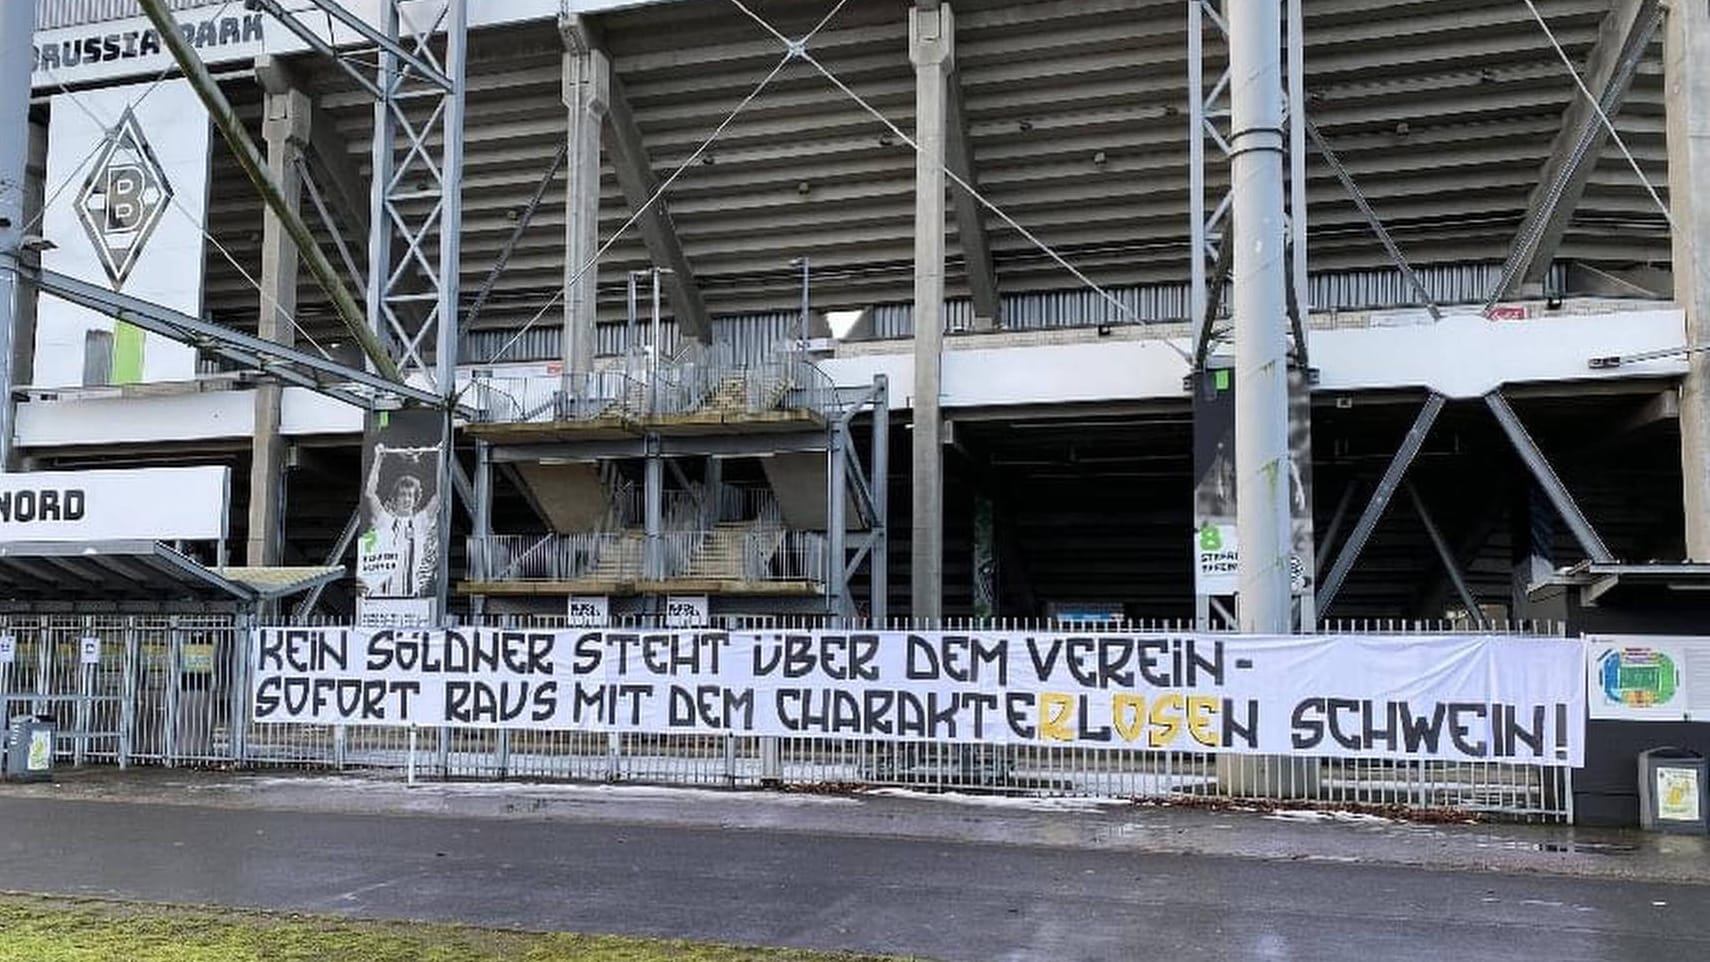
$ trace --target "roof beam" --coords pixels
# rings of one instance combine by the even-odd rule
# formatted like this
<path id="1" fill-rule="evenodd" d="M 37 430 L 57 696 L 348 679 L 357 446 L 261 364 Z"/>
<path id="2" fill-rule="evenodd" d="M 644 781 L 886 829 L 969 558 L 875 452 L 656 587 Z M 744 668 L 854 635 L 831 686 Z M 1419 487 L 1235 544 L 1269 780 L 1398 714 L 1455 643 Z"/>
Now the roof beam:
<path id="1" fill-rule="evenodd" d="M 1537 284 L 1545 277 L 1583 195 L 1590 174 L 1610 135 L 1598 112 L 1612 119 L 1619 111 L 1639 65 L 1664 16 L 1659 0 L 1615 0 L 1602 22 L 1582 74 L 1587 88 L 1597 97 L 1595 105 L 1578 91 L 1562 116 L 1561 124 L 1528 202 L 1528 212 L 1516 236 L 1492 302 L 1508 294 L 1518 284 Z"/>
<path id="2" fill-rule="evenodd" d="M 632 212 L 646 210 L 636 223 L 649 256 L 654 265 L 670 272 L 662 279 L 680 333 L 705 343 L 711 343 L 711 327 L 702 294 L 671 218 L 666 198 L 662 194 L 655 199 L 660 183 L 646 151 L 645 142 L 615 64 L 597 26 L 578 16 L 568 16 L 560 20 L 560 32 L 566 49 L 597 51 L 606 59 L 610 72 L 605 118 L 606 139 L 605 146 L 625 200 Z"/>
<path id="3" fill-rule="evenodd" d="M 951 192 L 955 210 L 958 238 L 963 254 L 965 270 L 973 304 L 976 330 L 990 330 L 1002 324 L 1001 304 L 982 203 L 969 191 L 956 184 Z M 970 144 L 959 72 L 952 69 L 947 81 L 946 162 L 951 171 L 964 182 L 977 190 L 979 184 Z"/>

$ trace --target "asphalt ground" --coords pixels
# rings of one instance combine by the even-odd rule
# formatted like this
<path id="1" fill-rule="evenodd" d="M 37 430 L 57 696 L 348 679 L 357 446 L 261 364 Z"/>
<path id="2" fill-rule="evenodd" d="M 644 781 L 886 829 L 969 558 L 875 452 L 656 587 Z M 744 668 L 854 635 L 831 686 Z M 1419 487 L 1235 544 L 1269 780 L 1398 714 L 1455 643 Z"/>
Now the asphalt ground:
<path id="1" fill-rule="evenodd" d="M 433 785 L 410 788 L 388 781 L 141 772 L 0 787 L 0 889 L 363 916 L 456 921 L 500 927 L 667 936 L 750 944 L 884 952 L 946 960 L 1289 959 L 1710 959 L 1710 839 L 1529 826 L 1413 825 L 1348 814 L 1305 816 L 1068 802 L 895 795 L 828 796 L 587 786 Z"/>

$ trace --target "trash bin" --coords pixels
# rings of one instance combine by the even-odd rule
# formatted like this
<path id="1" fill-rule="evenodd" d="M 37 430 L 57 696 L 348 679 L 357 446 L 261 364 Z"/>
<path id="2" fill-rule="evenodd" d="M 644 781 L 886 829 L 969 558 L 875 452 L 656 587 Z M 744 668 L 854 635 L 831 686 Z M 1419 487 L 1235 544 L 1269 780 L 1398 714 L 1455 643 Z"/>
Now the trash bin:
<path id="1" fill-rule="evenodd" d="M 1640 752 L 1639 757 L 1640 824 L 1646 830 L 1684 834 L 1705 834 L 1710 831 L 1710 814 L 1707 810 L 1706 790 L 1710 777 L 1706 758 L 1698 753 L 1673 747 L 1662 747 Z"/>
<path id="2" fill-rule="evenodd" d="M 3 760 L 0 771 L 6 778 L 15 780 L 44 779 L 51 777 L 54 754 L 55 720 L 51 716 L 19 715 L 10 719 L 5 734 L 4 750 L 0 755 Z"/>

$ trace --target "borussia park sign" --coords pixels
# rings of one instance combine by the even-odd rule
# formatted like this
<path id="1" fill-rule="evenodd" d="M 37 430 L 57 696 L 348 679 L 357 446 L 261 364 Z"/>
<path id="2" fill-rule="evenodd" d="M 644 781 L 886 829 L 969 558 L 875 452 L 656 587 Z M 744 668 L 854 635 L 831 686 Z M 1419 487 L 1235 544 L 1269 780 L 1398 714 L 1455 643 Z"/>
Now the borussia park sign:
<path id="1" fill-rule="evenodd" d="M 708 631 L 266 628 L 252 633 L 253 719 L 262 722 L 929 740 L 970 743 L 1449 760 L 1506 760 L 1577 767 L 1583 760 L 1585 690 L 1579 641 L 1488 636 L 1324 636 L 1094 635 L 1060 633 L 736 632 Z"/>

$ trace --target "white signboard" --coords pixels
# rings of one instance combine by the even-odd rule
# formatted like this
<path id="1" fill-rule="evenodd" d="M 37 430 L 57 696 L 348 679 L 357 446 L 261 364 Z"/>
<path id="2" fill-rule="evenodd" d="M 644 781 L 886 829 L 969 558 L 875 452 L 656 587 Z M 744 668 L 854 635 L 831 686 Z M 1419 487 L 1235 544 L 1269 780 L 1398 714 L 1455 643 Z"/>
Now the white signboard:
<path id="1" fill-rule="evenodd" d="M 603 596 L 569 596 L 567 603 L 567 625 L 571 627 L 600 627 L 609 623 L 609 597 Z"/>
<path id="2" fill-rule="evenodd" d="M 51 199 L 42 220 L 42 235 L 56 246 L 41 255 L 45 268 L 198 317 L 202 314 L 204 238 L 207 210 L 210 128 L 205 109 L 185 80 L 91 90 L 53 96 L 46 171 Z M 50 387 L 190 380 L 196 376 L 196 353 L 191 347 L 59 299 L 43 296 L 38 310 L 33 373 L 35 386 Z"/>
<path id="3" fill-rule="evenodd" d="M 1655 721 L 1710 721 L 1710 636 L 1589 636 L 1585 642 L 1587 701 L 1590 717 L 1597 719 Z"/>
<path id="4" fill-rule="evenodd" d="M 86 666 L 99 665 L 101 660 L 101 653 L 102 647 L 100 637 L 92 636 L 86 636 L 79 639 L 79 661 L 81 665 Z"/>
<path id="5" fill-rule="evenodd" d="M 38 30 L 35 34 L 32 87 L 40 88 L 127 76 L 156 76 L 173 65 L 147 17 L 135 16 L 61 28 Z M 308 45 L 266 14 L 247 10 L 240 0 L 208 0 L 200 6 L 172 12 L 184 36 L 206 64 L 248 61 L 261 54 L 299 52 Z M 470 28 L 528 20 L 552 20 L 563 12 L 578 13 L 635 5 L 635 0 L 534 0 L 468 0 L 468 17 Z M 360 36 L 325 15 L 311 0 L 281 0 L 282 8 L 297 13 L 299 22 L 322 39 L 340 46 L 356 45 Z M 379 0 L 338 0 L 338 5 L 372 25 L 378 23 Z M 422 23 L 433 22 L 443 3 L 420 0 L 403 5 L 404 15 Z"/>
<path id="6" fill-rule="evenodd" d="M 1232 595 L 1238 593 L 1238 548 L 1237 525 L 1208 521 L 1194 532 L 1196 565 L 1196 593 L 1208 595 Z"/>
<path id="7" fill-rule="evenodd" d="M 438 624 L 437 598 L 383 598 L 359 597 L 356 602 L 356 626 L 360 628 L 417 628 L 430 627 Z"/>
<path id="8" fill-rule="evenodd" d="M 444 631 L 377 631 L 335 628 L 272 628 L 252 633 L 255 721 L 920 740 L 947 742 L 1425 760 L 1503 760 L 1558 766 L 1583 764 L 1585 710 L 1580 641 L 1502 636 L 1286 636 L 776 632 L 471 629 Z"/>
<path id="9" fill-rule="evenodd" d="M 14 635 L 0 635 L 0 664 L 13 664 L 16 659 L 16 640 Z"/>
<path id="10" fill-rule="evenodd" d="M 709 600 L 706 595 L 673 595 L 667 597 L 665 604 L 665 626 L 673 628 L 690 628 L 707 626 L 710 620 Z"/>
<path id="11" fill-rule="evenodd" d="M 0 544 L 24 542 L 56 542 L 218 540 L 226 538 L 230 468 L 218 466 L 74 471 L 52 471 L 0 474 Z"/>

